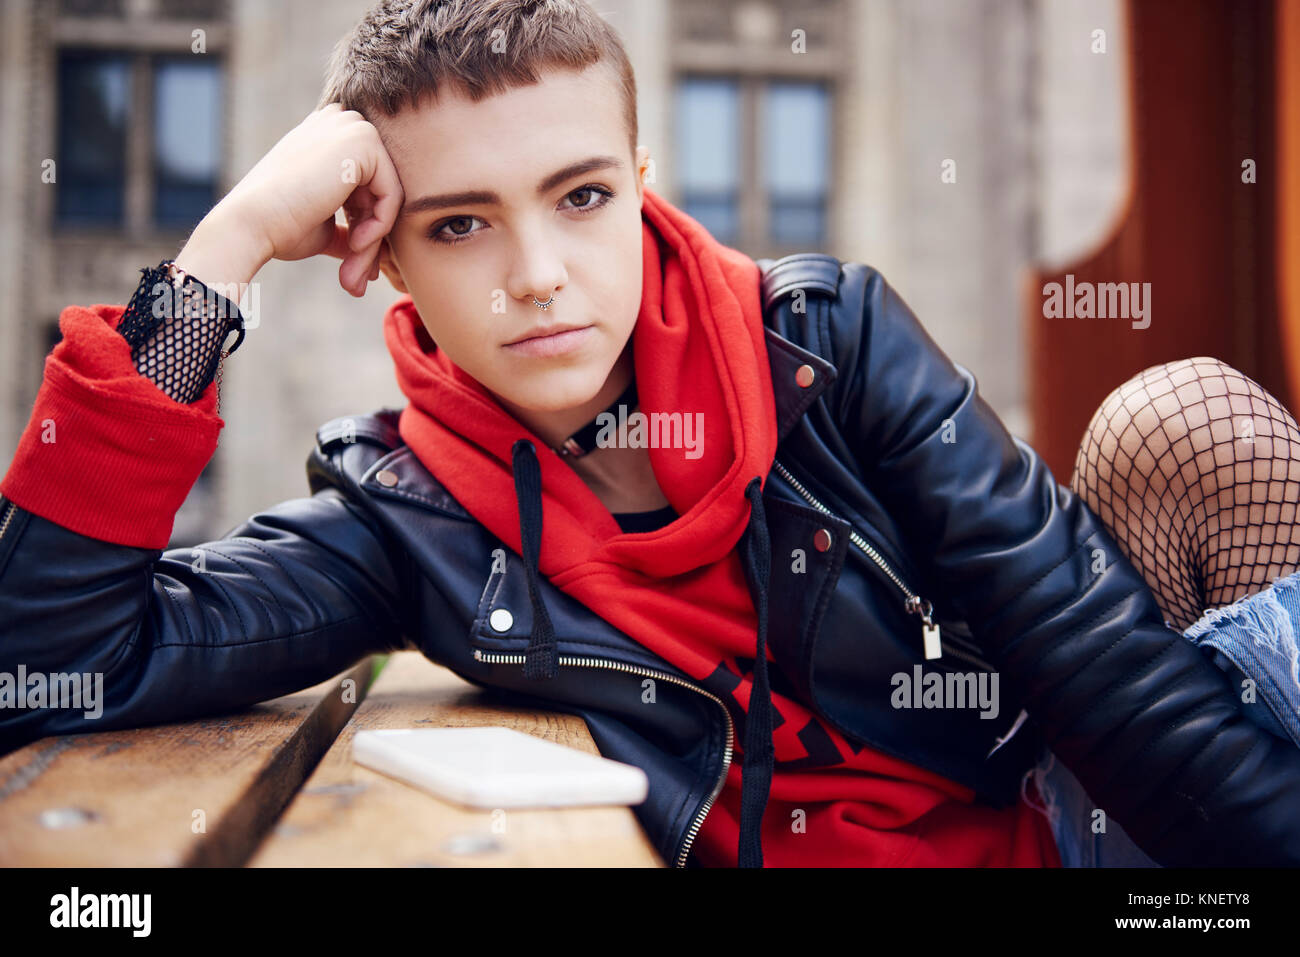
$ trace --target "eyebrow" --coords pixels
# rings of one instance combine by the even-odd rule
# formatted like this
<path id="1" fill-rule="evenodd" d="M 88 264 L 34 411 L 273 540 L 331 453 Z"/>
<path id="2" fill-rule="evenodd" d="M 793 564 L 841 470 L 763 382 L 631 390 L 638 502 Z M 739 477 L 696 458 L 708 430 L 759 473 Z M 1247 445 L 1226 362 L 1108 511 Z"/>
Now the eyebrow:
<path id="1" fill-rule="evenodd" d="M 401 218 L 442 208 L 471 205 L 501 205 L 501 197 L 496 192 L 489 190 L 468 190 L 459 192 L 426 196 L 406 202 L 399 214 Z M 548 175 L 537 184 L 536 193 L 541 196 L 565 181 L 581 174 L 599 170 L 624 167 L 623 161 L 614 156 L 593 156 L 570 164 Z"/>

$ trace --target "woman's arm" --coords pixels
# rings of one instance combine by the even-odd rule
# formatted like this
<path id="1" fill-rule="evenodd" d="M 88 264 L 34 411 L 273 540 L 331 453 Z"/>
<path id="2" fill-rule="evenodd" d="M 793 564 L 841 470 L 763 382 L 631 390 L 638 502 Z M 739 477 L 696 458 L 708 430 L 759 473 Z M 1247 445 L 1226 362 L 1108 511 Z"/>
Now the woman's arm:
<path id="1" fill-rule="evenodd" d="M 176 402 L 159 358 L 166 340 L 168 366 L 205 370 L 221 343 L 213 336 L 196 336 L 174 316 L 134 347 L 119 333 L 123 306 L 68 307 L 60 318 L 64 338 L 47 359 L 45 377 L 13 464 L 0 485 L 0 727 L 0 751 L 44 735 L 134 726 L 237 708 L 325 681 L 369 653 L 403 645 L 399 610 L 410 570 L 377 525 L 332 486 L 261 512 L 217 541 L 164 552 L 177 510 L 213 452 L 222 422 L 215 412 L 215 381 L 193 403 Z M 15 684 L 56 686 L 54 675 L 87 676 L 76 684 L 96 697 L 71 709 L 56 701 L 40 703 Z M 204 255 L 200 230 L 181 255 L 209 277 L 246 269 L 250 279 L 256 266 Z M 5 675 L 16 693 L 5 702 Z M 142 281 L 142 301 L 152 297 Z M 147 377 L 133 363 L 151 367 Z"/>
<path id="2" fill-rule="evenodd" d="M 0 508 L 0 522 L 9 521 L 0 542 L 0 675 L 71 674 L 91 676 L 85 688 L 102 687 L 102 698 L 92 707 L 0 708 L 0 753 L 46 735 L 133 727 L 238 709 L 330 679 L 367 655 L 405 646 L 399 611 L 408 572 L 380 531 L 333 487 L 309 497 L 286 501 L 256 514 L 219 540 L 164 551 L 120 545 L 80 534 L 6 501 Z"/>
<path id="3" fill-rule="evenodd" d="M 996 663 L 1006 687 L 1023 700 L 1051 746 L 1089 792 L 1147 853 L 1162 864 L 1300 864 L 1300 822 L 1294 813 L 1300 788 L 1300 751 L 1247 720 L 1227 679 L 1190 642 L 1165 625 L 1153 595 L 1097 518 L 1070 490 L 1058 484 L 1043 461 L 1028 445 L 1011 436 L 977 391 L 975 377 L 947 357 L 879 274 L 860 264 L 844 266 L 868 273 L 840 289 L 865 290 L 860 322 L 843 322 L 833 332 L 838 422 L 858 453 L 858 466 L 906 535 L 908 548 Z"/>

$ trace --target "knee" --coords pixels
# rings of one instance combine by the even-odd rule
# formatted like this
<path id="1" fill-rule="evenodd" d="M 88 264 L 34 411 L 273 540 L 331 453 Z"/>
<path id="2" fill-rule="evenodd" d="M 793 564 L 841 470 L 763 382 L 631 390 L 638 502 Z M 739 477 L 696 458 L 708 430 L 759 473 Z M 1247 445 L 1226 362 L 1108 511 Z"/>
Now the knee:
<path id="1" fill-rule="evenodd" d="M 1070 486 L 1100 512 L 1103 506 L 1123 507 L 1114 501 L 1140 502 L 1152 495 L 1164 500 L 1186 501 L 1185 494 L 1212 495 L 1236 484 L 1259 480 L 1300 478 L 1300 436 L 1293 418 L 1274 397 L 1246 375 L 1220 359 L 1202 356 L 1151 365 L 1121 384 L 1102 401 L 1089 423 L 1080 445 Z M 1110 502 L 1098 501 L 1108 489 Z M 1294 462 L 1295 469 L 1277 461 Z M 1205 476 L 1216 478 L 1207 484 Z"/>

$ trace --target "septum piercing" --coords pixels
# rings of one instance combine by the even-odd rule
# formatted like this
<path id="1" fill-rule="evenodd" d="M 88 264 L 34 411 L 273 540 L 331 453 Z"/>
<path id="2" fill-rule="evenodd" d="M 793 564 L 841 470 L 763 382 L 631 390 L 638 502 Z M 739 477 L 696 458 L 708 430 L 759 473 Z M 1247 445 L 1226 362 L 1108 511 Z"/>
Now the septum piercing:
<path id="1" fill-rule="evenodd" d="M 544 310 L 545 310 L 555 301 L 555 296 L 553 293 L 544 303 L 537 300 L 536 296 L 532 297 L 535 305 Z"/>

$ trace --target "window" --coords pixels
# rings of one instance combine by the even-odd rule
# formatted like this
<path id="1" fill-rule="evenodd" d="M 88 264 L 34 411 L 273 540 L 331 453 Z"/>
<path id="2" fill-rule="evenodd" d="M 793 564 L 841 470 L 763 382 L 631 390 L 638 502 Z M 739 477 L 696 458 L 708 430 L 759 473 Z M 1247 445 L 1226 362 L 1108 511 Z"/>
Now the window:
<path id="1" fill-rule="evenodd" d="M 72 225 L 90 224 L 116 226 L 123 225 L 126 176 L 127 103 L 129 80 L 129 62 L 126 56 L 70 52 L 60 58 L 58 68 L 58 150 L 56 164 L 56 216 L 58 223 Z"/>
<path id="2" fill-rule="evenodd" d="M 835 173 L 835 89 L 845 77 L 849 59 L 845 48 L 847 5 L 837 0 L 721 0 L 707 5 L 674 0 L 672 56 L 675 74 L 671 187 L 677 204 L 723 242 L 756 257 L 824 249 L 832 245 L 829 199 Z"/>
<path id="3" fill-rule="evenodd" d="M 738 240 L 740 228 L 740 194 L 741 188 L 739 118 L 739 84 L 734 80 L 699 78 L 688 78 L 680 85 L 677 92 L 675 141 L 679 150 L 677 163 L 680 179 L 682 208 L 703 225 L 721 242 L 733 243 Z"/>
<path id="4" fill-rule="evenodd" d="M 771 83 L 764 88 L 762 116 L 763 131 L 761 155 L 765 171 L 764 190 L 767 206 L 768 232 L 773 242 L 818 247 L 827 244 L 827 215 L 830 131 L 829 98 L 825 87 L 818 83 Z"/>
<path id="5" fill-rule="evenodd" d="M 222 90 L 220 74 L 212 62 L 192 57 L 158 60 L 153 73 L 153 203 L 154 221 L 160 225 L 188 228 L 197 223 L 218 200 L 216 193 L 219 168 L 220 123 Z"/>
<path id="6" fill-rule="evenodd" d="M 60 231 L 99 229 L 120 233 L 183 232 L 192 228 L 217 201 L 224 91 L 220 60 L 209 55 L 134 53 L 111 50 L 66 49 L 59 51 L 55 228 Z"/>
<path id="7" fill-rule="evenodd" d="M 826 84 L 815 82 L 687 75 L 680 80 L 676 91 L 674 137 L 681 207 L 721 242 L 743 248 L 772 249 L 790 247 L 814 249 L 827 245 L 831 138 L 830 97 Z"/>

